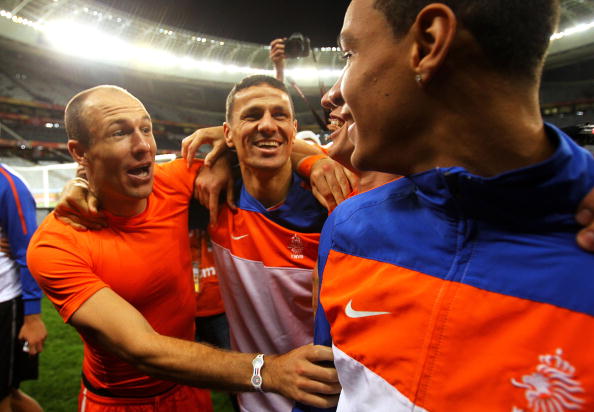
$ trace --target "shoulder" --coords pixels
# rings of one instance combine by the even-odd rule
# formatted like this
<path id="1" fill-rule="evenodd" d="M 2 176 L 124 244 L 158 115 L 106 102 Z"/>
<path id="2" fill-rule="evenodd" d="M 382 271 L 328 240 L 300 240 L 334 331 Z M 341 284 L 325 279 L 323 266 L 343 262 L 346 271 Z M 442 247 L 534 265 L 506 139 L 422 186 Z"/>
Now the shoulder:
<path id="1" fill-rule="evenodd" d="M 83 232 L 79 232 L 68 225 L 63 223 L 56 218 L 52 211 L 44 220 L 35 232 L 31 240 L 29 247 L 28 254 L 34 255 L 40 248 L 47 247 L 52 247 L 53 249 L 80 250 L 84 245 L 88 243 L 86 239 L 93 233 L 88 231 Z"/>
<path id="2" fill-rule="evenodd" d="M 393 203 L 409 197 L 414 190 L 414 184 L 407 178 L 403 177 L 380 186 L 347 199 L 340 204 L 331 214 L 334 224 L 339 225 L 346 223 L 352 223 L 351 219 L 355 216 L 360 217 L 365 221 L 372 220 L 374 216 L 380 215 L 391 214 L 393 207 Z"/>
<path id="3" fill-rule="evenodd" d="M 172 161 L 155 165 L 155 177 L 154 190 L 159 191 L 163 191 L 169 194 L 181 194 L 185 197 L 192 193 L 194 181 L 199 170 L 203 164 L 203 160 L 198 160 L 194 161 L 191 167 L 187 167 L 185 159 L 177 159 Z"/>
<path id="4" fill-rule="evenodd" d="M 27 186 L 24 181 L 20 178 L 8 168 L 4 165 L 0 165 L 0 182 L 3 182 L 5 184 L 0 185 L 0 192 L 5 193 L 11 194 L 15 197 L 20 196 L 18 197 L 24 196 L 32 198 L 32 196 Z"/>
<path id="5" fill-rule="evenodd" d="M 194 161 L 191 167 L 187 167 L 186 160 L 180 158 L 168 162 L 155 164 L 155 178 L 162 180 L 175 179 L 180 177 L 189 176 L 195 176 L 197 172 L 203 164 L 202 160 L 198 159 Z"/>

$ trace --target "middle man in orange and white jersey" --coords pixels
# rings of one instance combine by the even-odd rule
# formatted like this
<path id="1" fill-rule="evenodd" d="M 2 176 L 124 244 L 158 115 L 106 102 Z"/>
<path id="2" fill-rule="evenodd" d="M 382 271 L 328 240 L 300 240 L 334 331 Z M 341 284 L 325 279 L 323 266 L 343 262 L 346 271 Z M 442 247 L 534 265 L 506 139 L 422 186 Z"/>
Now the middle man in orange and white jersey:
<path id="1" fill-rule="evenodd" d="M 316 259 L 320 232 L 327 215 L 326 209 L 317 202 L 303 180 L 292 170 L 291 157 L 297 126 L 291 99 L 283 83 L 269 76 L 250 76 L 238 83 L 231 91 L 227 99 L 224 133 L 227 146 L 237 153 L 241 175 L 235 186 L 236 211 L 223 207 L 214 226 L 209 226 L 216 264 L 219 274 L 220 286 L 231 331 L 231 345 L 234 350 L 270 353 L 284 353 L 299 346 L 313 342 L 312 286 L 312 272 Z M 252 392 L 238 395 L 241 409 L 247 411 L 290 411 L 293 403 L 280 395 Z"/>

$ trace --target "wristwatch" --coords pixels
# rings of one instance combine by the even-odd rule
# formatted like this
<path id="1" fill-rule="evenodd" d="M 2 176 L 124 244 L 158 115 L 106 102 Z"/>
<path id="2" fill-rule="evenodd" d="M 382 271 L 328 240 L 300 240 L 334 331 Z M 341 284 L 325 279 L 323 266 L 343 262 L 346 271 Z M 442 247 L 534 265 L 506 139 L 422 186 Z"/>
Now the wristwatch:
<path id="1" fill-rule="evenodd" d="M 254 388 L 259 391 L 262 391 L 262 377 L 260 373 L 262 368 L 264 364 L 264 354 L 259 354 L 253 359 L 252 363 L 253 369 L 253 373 L 251 379 L 251 383 Z"/>

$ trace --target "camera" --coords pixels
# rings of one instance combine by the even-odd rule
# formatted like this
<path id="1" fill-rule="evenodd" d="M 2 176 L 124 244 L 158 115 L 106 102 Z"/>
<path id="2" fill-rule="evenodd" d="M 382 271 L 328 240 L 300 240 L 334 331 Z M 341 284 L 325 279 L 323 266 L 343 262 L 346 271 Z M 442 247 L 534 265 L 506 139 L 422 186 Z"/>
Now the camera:
<path id="1" fill-rule="evenodd" d="M 287 39 L 284 43 L 285 47 L 285 56 L 288 58 L 294 58 L 305 57 L 309 56 L 310 50 L 310 39 L 306 37 L 300 33 L 292 33 Z"/>

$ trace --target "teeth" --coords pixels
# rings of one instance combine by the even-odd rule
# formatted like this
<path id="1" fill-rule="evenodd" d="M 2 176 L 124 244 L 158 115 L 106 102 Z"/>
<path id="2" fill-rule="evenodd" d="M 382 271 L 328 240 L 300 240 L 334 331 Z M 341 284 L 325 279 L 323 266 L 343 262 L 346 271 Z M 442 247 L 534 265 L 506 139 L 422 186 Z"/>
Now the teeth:
<path id="1" fill-rule="evenodd" d="M 146 167 L 142 167 L 134 169 L 129 170 L 129 173 L 133 175 L 141 177 L 144 177 L 148 176 L 149 172 L 149 166 L 144 166 Z"/>
<path id="2" fill-rule="evenodd" d="M 257 142 L 255 145 L 259 148 L 276 148 L 280 146 L 281 145 L 277 142 L 275 141 L 263 141 L 261 142 Z"/>
<path id="3" fill-rule="evenodd" d="M 341 120 L 336 118 L 331 118 L 330 121 L 331 124 L 337 127 L 343 127 L 341 126 L 345 123 Z"/>

